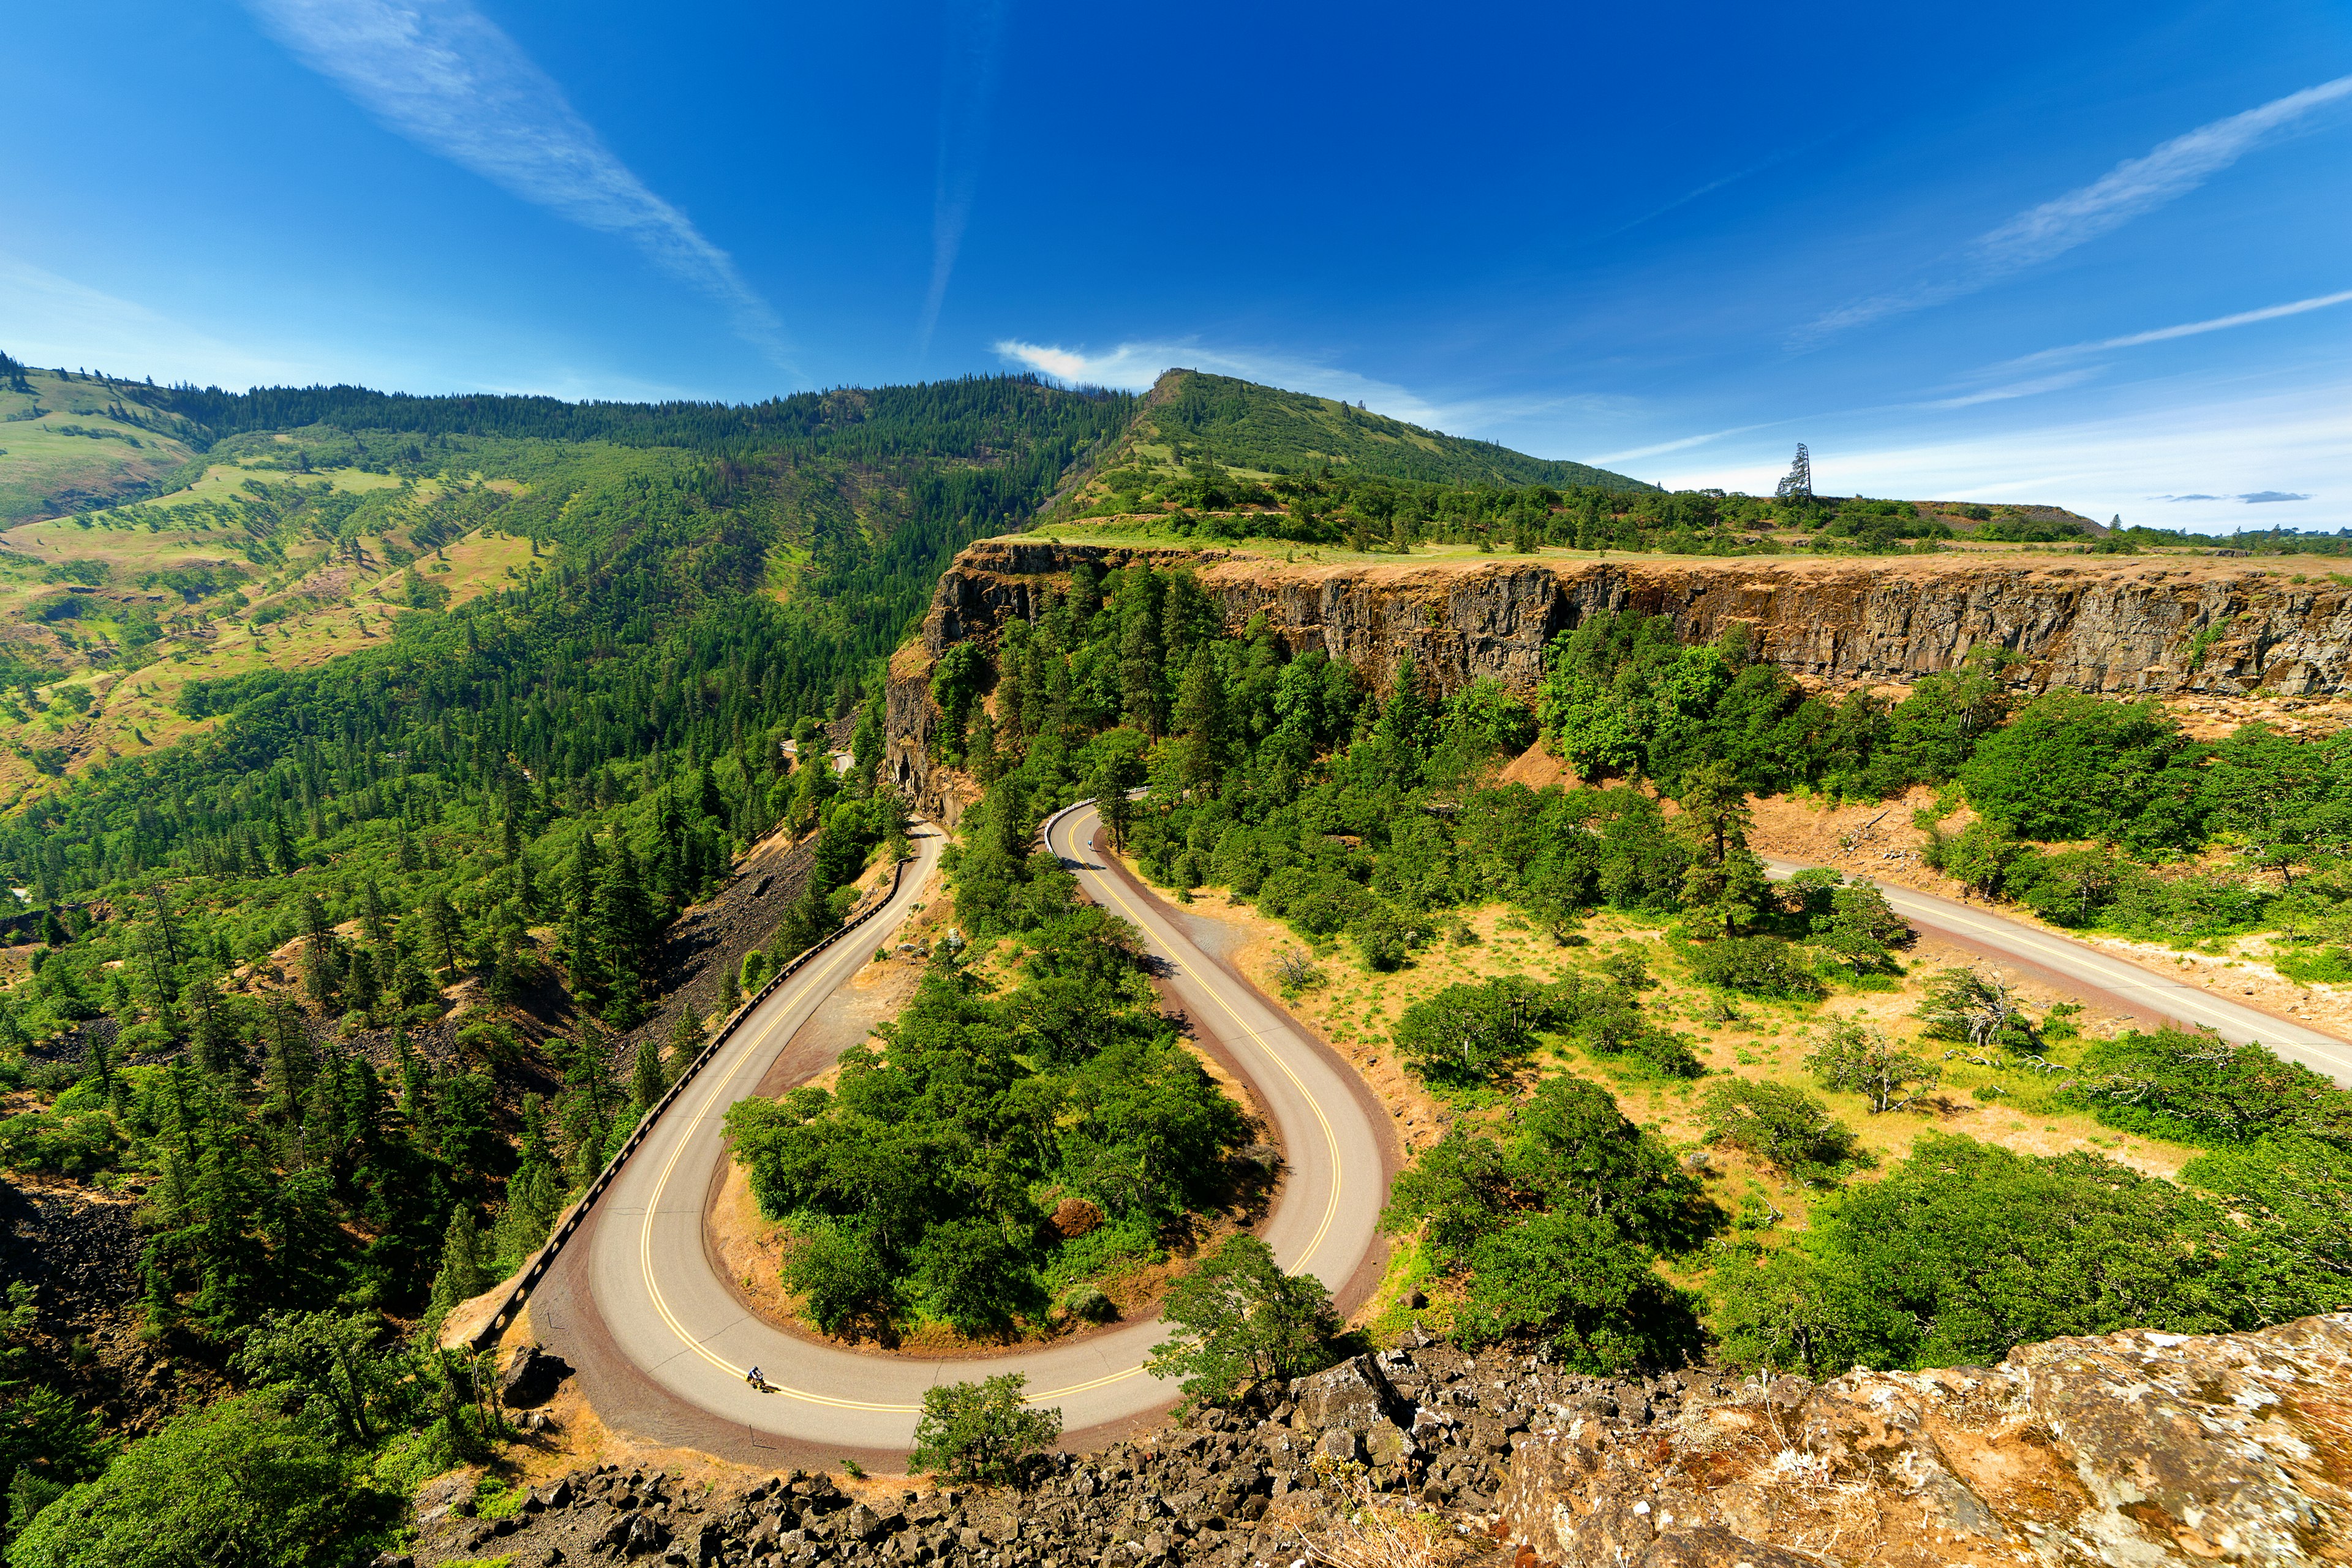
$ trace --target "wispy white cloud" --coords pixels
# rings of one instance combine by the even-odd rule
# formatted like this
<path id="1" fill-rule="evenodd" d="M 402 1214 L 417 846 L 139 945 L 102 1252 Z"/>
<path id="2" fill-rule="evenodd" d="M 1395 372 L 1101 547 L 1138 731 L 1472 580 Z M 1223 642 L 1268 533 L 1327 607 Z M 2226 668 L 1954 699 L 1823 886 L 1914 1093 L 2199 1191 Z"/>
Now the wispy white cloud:
<path id="1" fill-rule="evenodd" d="M 2272 133 L 2291 125 L 2315 110 L 2352 96 L 2352 74 L 2282 97 L 2246 111 L 2208 123 L 2159 145 L 2146 155 L 2122 163 L 2100 179 L 2025 212 L 1979 238 L 1976 249 L 1989 264 L 2005 269 L 2032 265 L 2063 253 L 2195 188 L 2249 153 Z"/>
<path id="2" fill-rule="evenodd" d="M 2352 302 L 2351 289 L 2204 320 L 2159 328 L 2103 340 L 2057 347 L 2008 361 L 2000 369 L 2011 370 L 2031 364 L 2139 346 L 2260 323 Z"/>
<path id="3" fill-rule="evenodd" d="M 2025 211 L 1978 237 L 1947 275 L 1850 302 L 1824 314 L 1797 335 L 1801 344 L 1862 324 L 1947 302 L 2074 248 L 2195 189 L 2272 137 L 2323 108 L 2352 97 L 2352 75 L 2332 79 L 2193 130 L 2118 165 L 2099 179 Z"/>
<path id="4" fill-rule="evenodd" d="M 1600 244 L 1642 226 L 1727 186 L 1738 183 L 1825 144 L 1843 132 L 1835 132 L 1781 149 L 1742 168 L 1706 182 L 1613 228 L 1592 237 L 1586 244 Z"/>
<path id="5" fill-rule="evenodd" d="M 919 357 L 927 353 L 975 201 L 991 109 L 997 86 L 1006 0 L 948 0 L 947 49 L 943 66 L 934 197 L 932 269 L 917 334 Z"/>
<path id="6" fill-rule="evenodd" d="M 247 385 L 266 382 L 288 383 L 322 378 L 329 369 L 318 362 L 273 357 L 220 339 L 149 308 L 60 276 L 5 253 L 0 253 L 0 343 L 26 363 L 100 370 L 127 378 L 152 376 L 162 380 Z"/>
<path id="7" fill-rule="evenodd" d="M 1943 398 L 1914 404 L 1907 406 L 1940 409 L 1954 409 L 2041 395 L 2070 388 L 2099 374 L 2099 367 L 2084 367 L 2015 382 Z"/>
<path id="8" fill-rule="evenodd" d="M 1206 371 L 1357 404 L 1399 419 L 1433 428 L 1443 428 L 1447 411 L 1395 384 L 1276 352 L 1210 348 L 1190 340 L 1126 342 L 1099 353 L 1008 338 L 993 345 L 1002 358 L 1065 381 L 1139 390 L 1149 387 L 1161 373 L 1173 367 Z"/>
<path id="9" fill-rule="evenodd" d="M 1600 466 L 1650 458 L 1689 449 L 1736 436 L 1793 421 L 1776 421 L 1731 427 L 1664 441 L 1595 457 L 1587 460 Z"/>
<path id="10" fill-rule="evenodd" d="M 653 192 L 611 152 L 549 76 L 504 32 L 467 0 L 243 0 L 264 27 L 303 63 L 331 80 L 388 129 L 580 226 L 626 237 L 659 268 L 722 305 L 739 333 L 781 366 L 792 369 L 775 312 L 744 279 L 730 255 L 709 240 L 684 214 Z"/>

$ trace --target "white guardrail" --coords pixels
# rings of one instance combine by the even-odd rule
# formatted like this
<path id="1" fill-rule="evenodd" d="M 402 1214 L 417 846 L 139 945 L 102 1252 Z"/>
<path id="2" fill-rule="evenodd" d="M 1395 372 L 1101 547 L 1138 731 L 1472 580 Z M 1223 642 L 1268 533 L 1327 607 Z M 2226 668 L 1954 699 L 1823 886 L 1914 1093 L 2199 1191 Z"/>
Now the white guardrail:
<path id="1" fill-rule="evenodd" d="M 792 975 L 887 908 L 897 896 L 907 861 L 894 865 L 888 891 L 828 937 L 790 960 L 725 1021 L 706 1048 L 688 1064 L 658 1101 L 646 1111 L 613 1156 L 563 1215 L 545 1242 L 524 1268 L 496 1313 L 466 1342 L 476 1352 L 489 1350 L 515 1322 L 534 1289 L 551 1269 L 565 1242 L 579 1229 L 596 1200 L 616 1178 L 624 1164 L 684 1089 L 725 1046 L 740 1025 Z"/>

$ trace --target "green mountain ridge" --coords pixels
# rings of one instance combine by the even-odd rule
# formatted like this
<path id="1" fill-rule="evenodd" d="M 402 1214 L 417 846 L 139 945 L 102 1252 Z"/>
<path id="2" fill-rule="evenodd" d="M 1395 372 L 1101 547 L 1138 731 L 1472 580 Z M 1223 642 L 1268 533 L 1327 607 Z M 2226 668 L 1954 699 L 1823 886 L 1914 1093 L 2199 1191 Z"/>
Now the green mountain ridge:
<path id="1" fill-rule="evenodd" d="M 1625 491 L 1654 491 L 1660 487 L 1582 463 L 1535 458 L 1492 442 L 1447 435 L 1332 399 L 1188 369 L 1171 369 L 1154 384 L 1125 435 L 1089 467 L 1094 471 L 1128 465 L 1175 468 L 1205 462 L 1249 475 L 1309 474 L 1326 467 L 1409 481 L 1458 485 L 1590 487 Z"/>

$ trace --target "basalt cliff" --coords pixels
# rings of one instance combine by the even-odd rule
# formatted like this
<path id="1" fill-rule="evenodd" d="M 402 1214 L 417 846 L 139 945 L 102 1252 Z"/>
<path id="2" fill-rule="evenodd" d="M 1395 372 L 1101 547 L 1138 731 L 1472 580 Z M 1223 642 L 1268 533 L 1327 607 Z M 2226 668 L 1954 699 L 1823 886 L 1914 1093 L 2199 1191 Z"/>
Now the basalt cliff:
<path id="1" fill-rule="evenodd" d="M 2352 579 L 2324 575 L 2305 581 L 2238 559 L 1956 554 L 1894 559 L 1506 557 L 1307 564 L 1243 552 L 1066 544 L 1015 536 L 968 547 L 942 577 L 919 637 L 894 659 L 887 698 L 892 773 L 923 810 L 955 813 L 928 757 L 938 716 L 927 692 L 930 666 L 950 645 L 970 639 L 989 647 L 1012 618 L 1034 618 L 1081 559 L 1113 572 L 1138 559 L 1192 569 L 1235 632 L 1261 614 L 1291 652 L 1318 648 L 1355 664 L 1383 689 L 1406 658 L 1443 691 L 1487 675 L 1525 694 L 1535 688 L 1546 643 L 1590 616 L 1615 610 L 1672 615 L 1686 640 L 1706 640 L 1742 622 L 1758 656 L 1820 686 L 1896 685 L 1955 666 L 1975 647 L 1993 644 L 2018 657 L 2009 673 L 2032 689 L 2068 688 L 2118 695 L 2313 698 L 2342 694 L 2352 680 Z"/>
<path id="2" fill-rule="evenodd" d="M 2141 1331 L 2019 1346 L 1998 1365 L 1911 1373 L 1853 1372 L 1822 1384 L 1696 1368 L 1619 1379 L 1580 1376 L 1542 1347 L 1492 1347 L 1472 1357 L 1416 1330 L 1401 1345 L 1297 1380 L 1256 1384 L 1239 1404 L 1092 1452 L 1045 1455 L 1013 1486 L 980 1489 L 792 1473 L 730 1490 L 608 1464 L 543 1483 L 501 1519 L 478 1517 L 462 1471 L 420 1496 L 415 1552 L 379 1558 L 379 1568 L 484 1563 L 764 1568 L 934 1564 L 945 1568 L 2161 1568 L 2168 1563 L 2341 1564 L 2352 1559 L 2352 1317 L 2337 1313 L 2247 1334 L 2188 1337 Z M 537 1402 L 525 1376 L 540 1361 L 520 1360 L 506 1379 L 509 1404 Z"/>

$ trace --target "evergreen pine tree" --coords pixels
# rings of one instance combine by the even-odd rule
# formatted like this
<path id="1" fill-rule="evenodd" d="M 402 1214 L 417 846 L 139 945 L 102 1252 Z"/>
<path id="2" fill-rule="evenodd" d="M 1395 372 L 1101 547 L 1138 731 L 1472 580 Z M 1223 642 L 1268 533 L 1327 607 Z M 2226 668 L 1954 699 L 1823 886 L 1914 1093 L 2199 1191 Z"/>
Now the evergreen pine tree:
<path id="1" fill-rule="evenodd" d="M 635 1051 L 632 1091 L 633 1104 L 640 1118 L 657 1102 L 667 1087 L 667 1077 L 659 1043 L 649 1036 L 640 1040 Z"/>
<path id="2" fill-rule="evenodd" d="M 668 1037 L 667 1048 L 666 1075 L 673 1082 L 701 1052 L 707 1040 L 704 1026 L 689 1004 L 681 1006 Z"/>
<path id="3" fill-rule="evenodd" d="M 480 1254 L 480 1237 L 473 1219 L 462 1205 L 452 1211 L 444 1239 L 439 1265 L 431 1288 L 429 1313 L 437 1318 L 463 1301 L 482 1292 L 492 1281 L 487 1278 Z"/>
<path id="4" fill-rule="evenodd" d="M 440 961 L 438 968 L 444 975 L 454 979 L 458 966 L 463 936 L 463 926 L 457 912 L 444 890 L 436 887 L 428 898 L 425 913 L 433 955 Z"/>

